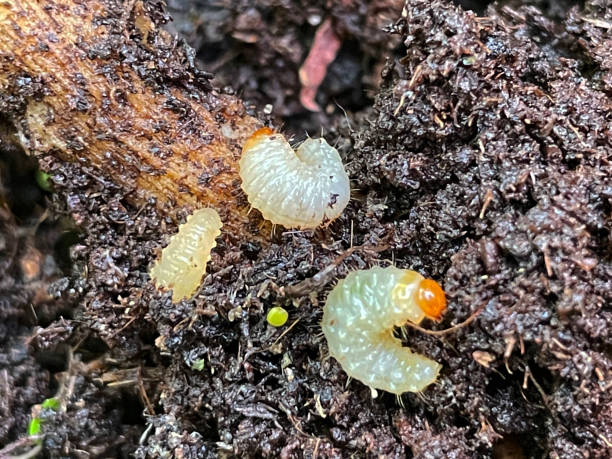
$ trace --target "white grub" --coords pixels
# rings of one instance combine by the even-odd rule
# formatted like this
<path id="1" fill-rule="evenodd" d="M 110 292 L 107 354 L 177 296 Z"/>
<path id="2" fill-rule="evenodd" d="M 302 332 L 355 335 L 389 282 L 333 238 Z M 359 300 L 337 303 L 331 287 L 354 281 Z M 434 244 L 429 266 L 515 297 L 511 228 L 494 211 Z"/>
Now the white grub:
<path id="1" fill-rule="evenodd" d="M 288 228 L 310 229 L 337 218 L 348 204 L 350 197 L 350 183 L 338 152 L 323 139 L 306 139 L 295 152 L 283 135 L 266 128 L 258 131 L 245 143 L 240 164 L 240 175 L 242 179 L 242 187 L 252 207 L 260 211 L 265 219 Z"/>
<path id="2" fill-rule="evenodd" d="M 211 257 L 211 251 L 216 245 L 215 239 L 220 235 L 222 223 L 218 214 L 214 209 L 207 208 L 197 210 L 187 218 L 186 223 L 180 225 L 177 234 L 173 235 L 167 247 L 162 250 L 161 258 L 150 271 L 150 275 L 158 289 L 165 290 L 173 290 L 172 301 L 177 302 L 191 297 L 200 285 L 206 270 L 206 265 Z"/>
<path id="3" fill-rule="evenodd" d="M 441 366 L 436 362 L 424 356 L 414 353 L 393 336 L 393 327 L 405 324 L 408 320 L 418 324 L 425 316 L 416 301 L 416 294 L 423 277 L 418 273 L 393 267 L 382 268 L 376 267 L 366 270 L 355 271 L 339 282 L 327 297 L 321 326 L 327 341 L 330 355 L 338 361 L 347 374 L 372 388 L 381 389 L 394 394 L 423 391 L 428 385 L 436 381 Z"/>

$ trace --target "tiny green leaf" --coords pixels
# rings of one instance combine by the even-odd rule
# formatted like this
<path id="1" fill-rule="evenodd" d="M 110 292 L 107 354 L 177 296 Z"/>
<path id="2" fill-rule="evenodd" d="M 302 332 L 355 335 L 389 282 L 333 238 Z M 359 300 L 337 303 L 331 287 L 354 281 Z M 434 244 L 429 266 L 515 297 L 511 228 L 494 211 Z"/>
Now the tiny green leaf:
<path id="1" fill-rule="evenodd" d="M 192 363 L 191 368 L 197 371 L 202 371 L 204 368 L 205 364 L 204 359 L 197 359 Z"/>
<path id="2" fill-rule="evenodd" d="M 51 192 L 53 189 L 49 174 L 48 174 L 41 170 L 37 170 L 35 176 L 36 181 L 40 188 L 44 190 L 44 191 Z"/>
<path id="3" fill-rule="evenodd" d="M 41 405 L 43 409 L 50 409 L 56 411 L 60 408 L 60 403 L 58 399 L 54 397 L 47 399 L 43 401 L 42 405 Z"/>
<path id="4" fill-rule="evenodd" d="M 33 417 L 28 426 L 28 436 L 35 436 L 40 435 L 42 430 L 41 427 L 42 423 L 40 418 L 36 417 Z"/>

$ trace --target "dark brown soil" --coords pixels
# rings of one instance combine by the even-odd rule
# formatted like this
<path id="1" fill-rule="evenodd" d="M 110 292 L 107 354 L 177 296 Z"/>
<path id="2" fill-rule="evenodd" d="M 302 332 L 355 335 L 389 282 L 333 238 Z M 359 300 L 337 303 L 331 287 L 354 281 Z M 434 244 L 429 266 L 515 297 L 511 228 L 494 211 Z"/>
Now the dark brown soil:
<path id="1" fill-rule="evenodd" d="M 247 240 L 234 244 L 224 238 L 215 250 L 203 286 L 192 301 L 173 304 L 151 286 L 146 272 L 177 223 L 160 217 L 153 204 L 135 209 L 111 179 L 84 172 L 79 166 L 48 159 L 42 166 L 52 174 L 53 193 L 41 192 L 33 180 L 35 165 L 1 137 L 0 260 L 0 441 L 14 455 L 37 447 L 23 439 L 35 405 L 56 394 L 62 409 L 41 411 L 44 457 L 213 457 L 512 457 L 609 458 L 612 439 L 612 166 L 612 12 L 599 0 L 575 6 L 573 2 L 509 2 L 493 7 L 472 1 L 481 18 L 441 0 L 414 0 L 402 11 L 401 2 L 259 2 L 177 3 L 170 4 L 179 21 L 173 26 L 194 45 L 204 69 L 217 71 L 216 85 L 230 85 L 258 111 L 272 103 L 272 114 L 297 136 L 323 131 L 345 156 L 355 195 L 341 219 L 313 232 L 277 231 L 269 247 Z M 434 328 L 445 329 L 481 311 L 472 324 L 439 337 L 407 329 L 405 343 L 444 365 L 438 382 L 421 394 L 405 394 L 400 402 L 386 392 L 373 399 L 368 387 L 348 379 L 336 361 L 326 357 L 326 345 L 319 326 L 322 305 L 331 286 L 351 270 L 392 262 L 440 280 L 450 300 L 447 315 Z M 343 44 L 316 97 L 324 112 L 311 114 L 300 104 L 298 72 L 319 22 L 330 17 Z M 288 325 L 278 330 L 266 325 L 265 311 L 280 303 L 290 312 Z M 351 246 L 361 246 L 324 276 L 312 277 L 331 265 Z"/>

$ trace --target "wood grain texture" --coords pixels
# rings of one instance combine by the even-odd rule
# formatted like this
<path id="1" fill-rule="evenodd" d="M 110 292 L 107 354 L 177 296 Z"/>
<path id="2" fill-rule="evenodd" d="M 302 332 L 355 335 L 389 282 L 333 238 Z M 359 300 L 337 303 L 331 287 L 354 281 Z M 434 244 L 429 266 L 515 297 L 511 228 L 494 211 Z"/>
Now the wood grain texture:
<path id="1" fill-rule="evenodd" d="M 127 191 L 135 205 L 154 197 L 161 212 L 170 215 L 179 207 L 211 207 L 217 210 L 228 230 L 239 233 L 246 229 L 248 207 L 239 187 L 238 162 L 244 140 L 261 125 L 259 121 L 247 114 L 240 99 L 213 90 L 208 80 L 211 76 L 196 70 L 190 50 L 158 27 L 165 19 L 162 5 L 156 1 L 62 0 L 20 0 L 0 2 L 0 112 L 15 125 L 20 142 L 29 154 L 41 157 L 52 155 L 66 161 L 77 162 L 109 177 Z"/>

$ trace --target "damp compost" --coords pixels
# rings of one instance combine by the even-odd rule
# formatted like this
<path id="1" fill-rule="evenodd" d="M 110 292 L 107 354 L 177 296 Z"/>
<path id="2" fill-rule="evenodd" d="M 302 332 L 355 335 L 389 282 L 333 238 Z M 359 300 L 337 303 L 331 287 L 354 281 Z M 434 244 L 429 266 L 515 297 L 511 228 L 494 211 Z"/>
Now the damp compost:
<path id="1" fill-rule="evenodd" d="M 608 458 L 612 451 L 612 12 L 607 0 L 522 1 L 360 0 L 331 2 L 195 1 L 46 0 L 37 15 L 54 14 L 53 24 L 19 15 L 10 31 L 4 29 L 12 6 L 0 5 L 0 29 L 27 43 L 23 50 L 0 38 L 0 457 L 175 457 Z M 418 272 L 443 286 L 449 306 L 441 320 L 395 330 L 404 345 L 442 365 L 437 381 L 420 393 L 390 394 L 349 379 L 338 362 L 331 358 L 320 326 L 326 297 L 337 282 L 354 270 L 393 265 Z M 271 224 L 249 208 L 235 170 L 244 137 L 264 124 L 285 134 L 295 145 L 308 137 L 323 137 L 340 152 L 351 182 L 351 200 L 339 218 L 313 230 L 290 230 Z M 179 226 L 200 202 L 217 209 L 225 223 L 201 284 L 191 299 L 173 302 L 171 292 L 156 290 L 148 273 Z M 276 329 L 267 323 L 266 312 L 278 305 L 288 311 L 288 323 Z M 33 71 L 55 62 L 56 73 Z M 207 151 L 201 159 L 190 149 Z"/>

